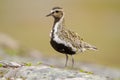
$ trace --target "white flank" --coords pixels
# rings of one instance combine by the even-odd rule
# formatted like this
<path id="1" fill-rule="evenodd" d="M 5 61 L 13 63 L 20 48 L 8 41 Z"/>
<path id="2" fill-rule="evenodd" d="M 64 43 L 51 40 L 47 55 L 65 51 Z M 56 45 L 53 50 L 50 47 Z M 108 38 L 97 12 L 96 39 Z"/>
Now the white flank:
<path id="1" fill-rule="evenodd" d="M 58 43 L 63 44 L 64 44 L 64 45 L 72 48 L 72 51 L 75 51 L 76 53 L 77 49 L 75 47 L 74 48 L 70 42 L 66 42 L 66 41 L 60 39 L 57 34 L 58 27 L 62 27 L 62 24 L 61 26 L 64 16 L 60 19 L 60 21 L 56 23 L 54 29 L 54 34 L 53 32 L 54 36 L 54 39 L 52 39 Z"/>

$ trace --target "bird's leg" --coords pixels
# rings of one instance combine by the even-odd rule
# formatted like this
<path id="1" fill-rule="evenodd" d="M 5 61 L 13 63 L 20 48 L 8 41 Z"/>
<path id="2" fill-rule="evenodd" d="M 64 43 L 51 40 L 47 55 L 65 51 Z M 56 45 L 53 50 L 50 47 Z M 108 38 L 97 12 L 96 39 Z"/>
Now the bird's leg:
<path id="1" fill-rule="evenodd" d="M 65 67 L 67 67 L 68 57 L 67 53 L 66 55 L 66 60 Z"/>
<path id="2" fill-rule="evenodd" d="M 71 55 L 72 59 L 72 69 L 74 65 L 74 57 L 75 56 Z"/>

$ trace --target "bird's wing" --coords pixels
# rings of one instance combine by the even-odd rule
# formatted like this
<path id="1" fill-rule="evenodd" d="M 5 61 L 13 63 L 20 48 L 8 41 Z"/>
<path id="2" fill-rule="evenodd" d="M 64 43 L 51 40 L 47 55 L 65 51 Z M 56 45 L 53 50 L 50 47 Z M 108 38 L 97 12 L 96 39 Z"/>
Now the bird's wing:
<path id="1" fill-rule="evenodd" d="M 97 48 L 96 47 L 85 42 L 83 40 L 79 35 L 79 34 L 76 33 L 67 29 L 62 28 L 64 29 L 60 31 L 62 32 L 60 32 L 58 37 L 62 40 L 70 47 L 72 46 L 72 50 L 74 48 L 75 51 L 78 52 L 83 52 L 88 49 L 89 50 L 97 50 Z"/>
<path id="2" fill-rule="evenodd" d="M 82 47 L 81 44 L 83 40 L 78 34 L 74 32 L 67 29 L 63 29 L 62 31 L 61 29 L 60 36 L 59 35 L 60 39 L 64 40 L 66 43 L 70 43 L 72 46 L 78 50 L 79 49 Z"/>

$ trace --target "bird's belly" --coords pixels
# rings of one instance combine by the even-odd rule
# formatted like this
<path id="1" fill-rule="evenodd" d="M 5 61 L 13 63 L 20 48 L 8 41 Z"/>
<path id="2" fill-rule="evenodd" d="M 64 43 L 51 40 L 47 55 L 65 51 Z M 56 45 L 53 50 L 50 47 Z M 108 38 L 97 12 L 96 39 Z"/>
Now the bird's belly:
<path id="1" fill-rule="evenodd" d="M 50 43 L 53 48 L 57 51 L 64 54 L 68 54 L 72 55 L 76 53 L 73 51 L 72 50 L 70 47 L 68 47 L 61 43 L 57 43 L 56 41 L 52 40 L 51 39 Z"/>

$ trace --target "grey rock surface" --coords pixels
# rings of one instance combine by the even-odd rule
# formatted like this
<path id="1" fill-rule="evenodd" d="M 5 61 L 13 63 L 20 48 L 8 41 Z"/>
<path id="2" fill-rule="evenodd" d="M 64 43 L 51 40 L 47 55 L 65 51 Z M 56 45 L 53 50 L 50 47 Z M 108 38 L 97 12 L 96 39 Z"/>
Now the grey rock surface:
<path id="1" fill-rule="evenodd" d="M 0 62 L 0 65 L 1 63 L 3 67 L 0 67 L 0 80 L 6 80 L 6 77 L 8 78 L 12 78 L 7 74 L 11 74 L 12 72 L 12 75 L 11 76 L 16 75 L 16 70 L 22 69 L 26 67 L 28 68 L 32 66 L 24 66 L 24 63 L 29 63 L 33 65 L 35 65 L 39 63 L 41 63 L 45 66 L 49 66 L 51 65 L 57 67 L 57 68 L 63 70 L 61 71 L 65 70 L 64 67 L 65 66 L 61 64 L 64 64 L 64 60 L 63 59 L 59 59 L 59 61 L 56 57 L 52 58 L 50 58 L 46 57 L 48 58 L 41 56 L 38 57 L 40 58 L 36 57 L 31 56 L 33 57 L 28 56 L 30 57 L 11 56 L 6 54 L 5 54 L 3 50 L 1 48 L 0 51 L 0 58 L 1 56 L 4 57 Z M 103 76 L 104 78 L 107 77 L 109 77 L 105 79 L 112 80 L 120 80 L 120 70 L 118 69 L 111 68 L 99 65 L 91 64 L 92 63 L 78 62 L 80 63 L 75 63 L 74 67 L 75 68 L 71 70 L 80 71 L 81 69 L 85 71 L 94 73 L 96 75 Z M 87 80 L 82 78 L 84 77 L 79 77 L 79 79 L 78 78 L 78 76 L 74 77 L 73 76 L 72 80 L 85 80 Z M 20 79 L 21 77 L 16 79 L 16 77 L 11 77 L 14 79 L 9 79 L 12 80 L 27 80 L 25 79 Z M 72 78 L 66 78 L 68 79 L 64 78 L 66 79 L 60 79 L 63 80 L 69 80 Z M 41 67 L 41 66 L 34 66 L 34 68 L 36 67 L 36 69 L 38 69 L 37 67 Z M 56 80 L 60 80 L 59 78 L 57 79 L 56 77 Z M 91 78 L 94 80 L 96 79 Z M 36 80 L 38 79 L 33 79 Z M 64 69 L 61 69 L 62 68 Z M 7 76 L 9 76 L 9 77 L 8 77 Z"/>
<path id="2" fill-rule="evenodd" d="M 105 77 L 99 76 L 98 75 L 90 74 L 82 72 L 70 70 L 65 69 L 55 68 L 48 66 L 43 65 L 39 65 L 37 66 L 23 66 L 16 68 L 6 68 L 6 73 L 5 71 L 4 76 L 1 76 L 0 80 L 9 80 L 7 79 L 12 80 L 109 80 Z"/>

